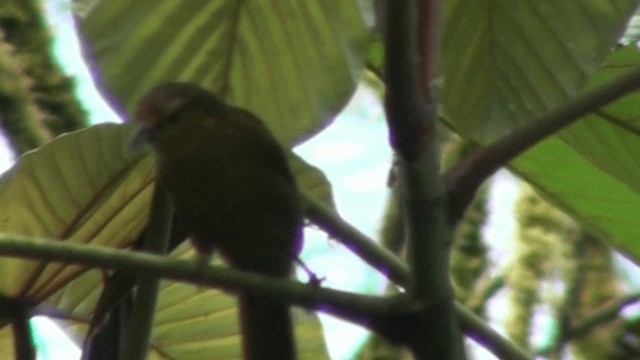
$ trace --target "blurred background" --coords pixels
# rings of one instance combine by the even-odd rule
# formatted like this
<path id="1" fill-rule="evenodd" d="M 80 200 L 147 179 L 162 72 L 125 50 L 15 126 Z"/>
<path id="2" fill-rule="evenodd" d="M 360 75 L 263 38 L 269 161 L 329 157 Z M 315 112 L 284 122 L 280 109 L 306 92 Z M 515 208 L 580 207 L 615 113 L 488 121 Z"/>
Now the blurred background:
<path id="1" fill-rule="evenodd" d="M 637 266 L 601 243 L 579 225 L 547 203 L 532 190 L 506 171 L 500 171 L 490 182 L 472 208 L 467 220 L 456 232 L 452 261 L 454 279 L 458 298 L 525 349 L 539 354 L 541 358 L 590 359 L 632 358 L 639 345 L 635 336 L 638 311 L 634 305 L 638 298 L 640 275 Z M 338 211 L 347 220 L 374 239 L 380 239 L 389 195 L 387 179 L 392 157 L 389 147 L 379 89 L 374 82 L 364 79 L 348 104 L 331 126 L 294 150 L 307 161 L 323 170 L 331 182 Z M 93 84 L 90 73 L 81 59 L 69 2 L 64 0 L 49 0 L 45 2 L 47 18 L 54 40 L 54 53 L 64 71 L 73 78 L 77 88 L 76 94 L 87 111 L 92 124 L 121 121 L 102 99 Z M 389 291 L 385 280 L 347 250 L 318 230 L 308 227 L 303 258 L 318 275 L 326 278 L 325 286 L 373 294 Z M 371 339 L 364 330 L 338 320 L 322 316 L 328 348 L 333 359 L 390 359 L 403 357 L 380 339 Z M 79 359 L 79 349 L 54 323 L 43 317 L 37 317 L 32 322 L 37 338 L 40 359 Z M 466 144 L 442 127 L 444 166 L 468 151 Z M 572 317 L 585 320 L 583 333 L 567 346 L 560 346 L 568 308 L 573 310 Z M 1 154 L 3 170 L 9 168 L 15 158 L 5 143 Z M 487 351 L 470 343 L 473 359 L 494 359 Z M 375 358 L 376 353 L 396 354 Z"/>

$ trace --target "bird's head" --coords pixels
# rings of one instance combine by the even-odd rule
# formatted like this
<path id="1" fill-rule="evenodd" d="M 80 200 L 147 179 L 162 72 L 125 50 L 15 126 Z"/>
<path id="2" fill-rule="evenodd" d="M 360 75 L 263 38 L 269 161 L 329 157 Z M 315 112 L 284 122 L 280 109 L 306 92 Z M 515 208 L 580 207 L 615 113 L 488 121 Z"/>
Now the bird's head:
<path id="1" fill-rule="evenodd" d="M 172 82 L 159 85 L 150 90 L 138 103 L 134 116 L 134 121 L 138 123 L 139 128 L 129 142 L 130 148 L 136 148 L 146 144 L 150 144 L 161 153 L 169 152 L 176 153 L 197 142 L 202 133 L 201 128 L 203 119 L 223 118 L 228 106 L 215 96 L 206 90 L 196 85 L 187 83 Z"/>

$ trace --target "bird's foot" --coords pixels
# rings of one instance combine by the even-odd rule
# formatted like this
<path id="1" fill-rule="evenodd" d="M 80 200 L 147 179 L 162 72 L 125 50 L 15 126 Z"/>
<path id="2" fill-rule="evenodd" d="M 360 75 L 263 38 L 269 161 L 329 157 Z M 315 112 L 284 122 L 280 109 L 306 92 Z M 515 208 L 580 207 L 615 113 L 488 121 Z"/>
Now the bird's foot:
<path id="1" fill-rule="evenodd" d="M 209 268 L 212 256 L 211 254 L 198 254 L 195 260 L 195 266 L 197 270 L 198 273 L 203 275 L 208 268 Z M 198 292 L 202 291 L 207 290 L 207 287 L 203 285 L 197 285 Z"/>
<path id="2" fill-rule="evenodd" d="M 311 286 L 315 288 L 319 288 L 321 284 L 326 278 L 324 277 L 319 277 L 316 273 L 312 271 L 302 259 L 296 256 L 295 260 L 302 268 L 304 270 L 308 277 L 308 282 Z"/>

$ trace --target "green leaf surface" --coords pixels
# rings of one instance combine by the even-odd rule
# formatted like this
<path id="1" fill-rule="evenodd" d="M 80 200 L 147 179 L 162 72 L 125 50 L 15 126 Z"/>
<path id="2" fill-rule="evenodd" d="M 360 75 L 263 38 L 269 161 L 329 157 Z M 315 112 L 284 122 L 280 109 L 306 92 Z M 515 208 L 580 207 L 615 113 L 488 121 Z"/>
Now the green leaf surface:
<path id="1" fill-rule="evenodd" d="M 640 109 L 640 92 L 635 92 L 605 107 L 598 112 L 585 117 L 553 137 L 534 147 L 511 164 L 512 168 L 537 187 L 539 191 L 614 246 L 636 259 L 640 259 L 640 244 L 637 240 L 640 233 L 640 222 L 637 215 L 640 211 Z M 640 52 L 634 44 L 613 53 L 603 68 L 592 77 L 589 86 L 593 86 L 615 77 L 630 67 L 640 65 Z"/>
<path id="2" fill-rule="evenodd" d="M 546 111 L 562 106 L 564 100 L 579 93 L 582 88 L 591 87 L 610 80 L 632 67 L 640 65 L 640 53 L 634 44 L 612 51 L 616 40 L 621 34 L 627 19 L 634 13 L 638 1 L 610 1 L 520 2 L 476 2 L 470 7 L 457 2 L 449 9 L 445 39 L 445 82 L 442 89 L 446 119 L 463 135 L 479 143 L 488 143 L 497 137 L 525 124 Z M 640 113 L 640 93 L 635 92 L 584 118 L 529 150 L 510 164 L 510 168 L 533 185 L 543 195 L 599 235 L 604 240 L 636 259 L 640 259 L 640 220 Z M 482 6 L 485 11 L 482 15 L 471 12 Z"/>
<path id="3" fill-rule="evenodd" d="M 448 2 L 443 38 L 443 63 L 444 81 L 441 90 L 441 98 L 445 117 L 460 133 L 483 143 L 493 140 L 536 116 L 561 105 L 564 100 L 578 92 L 594 72 L 599 68 L 619 37 L 624 31 L 626 22 L 639 4 L 633 0 L 573 0 L 561 1 L 545 0 L 539 1 L 483 0 L 471 2 L 455 0 Z"/>
<path id="4" fill-rule="evenodd" d="M 300 1 L 296 0 L 255 0 L 251 1 L 221 0 L 176 1 L 172 0 L 110 0 L 102 2 L 81 19 L 80 23 L 91 58 L 95 60 L 101 79 L 115 103 L 119 103 L 130 113 L 136 101 L 153 86 L 168 79 L 197 83 L 219 95 L 231 103 L 251 110 L 263 118 L 279 140 L 286 144 L 311 136 L 326 125 L 346 103 L 354 90 L 364 65 L 369 37 L 357 0 Z"/>
<path id="5" fill-rule="evenodd" d="M 299 186 L 305 193 L 312 194 L 317 199 L 334 208 L 335 206 L 332 189 L 329 181 L 325 174 L 319 169 L 307 162 L 295 153 L 291 152 L 288 156 L 289 164 Z"/>
<path id="6" fill-rule="evenodd" d="M 148 201 L 152 188 L 153 161 L 150 157 L 132 156 L 125 150 L 124 143 L 130 135 L 131 127 L 110 124 L 97 126 L 64 135 L 39 149 L 25 154 L 18 161 L 0 180 L 0 207 L 3 211 L 0 227 L 1 233 L 52 238 L 115 247 L 126 247 L 135 239 L 146 222 L 148 214 Z M 41 301 L 77 276 L 84 269 L 57 264 L 6 258 L 1 258 L 0 269 L 4 275 L 0 283 L 0 291 L 8 295 L 27 295 L 36 302 Z"/>
<path id="7" fill-rule="evenodd" d="M 8 326 L 4 326 L 0 331 L 0 352 L 4 358 L 9 359 L 15 359 L 14 340 L 13 334 L 12 327 Z"/>
<path id="8" fill-rule="evenodd" d="M 560 139 L 554 137 L 539 144 L 514 161 L 510 166 L 516 173 L 534 186 L 541 195 L 564 210 L 607 242 L 627 254 L 640 259 L 640 245 L 637 240 L 640 236 L 640 223 L 637 216 L 640 211 L 640 194 L 632 190 L 621 181 L 605 173 Z"/>

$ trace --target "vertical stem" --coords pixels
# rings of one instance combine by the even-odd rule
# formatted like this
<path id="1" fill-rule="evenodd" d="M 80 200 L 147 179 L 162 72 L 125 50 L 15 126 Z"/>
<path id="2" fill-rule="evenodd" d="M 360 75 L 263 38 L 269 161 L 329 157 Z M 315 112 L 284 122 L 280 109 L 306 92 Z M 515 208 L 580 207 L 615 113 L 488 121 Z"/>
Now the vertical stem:
<path id="1" fill-rule="evenodd" d="M 409 294 L 423 306 L 410 321 L 412 332 L 406 342 L 417 359 L 465 359 L 461 334 L 455 319 L 452 290 L 449 277 L 449 252 L 450 230 L 447 224 L 445 190 L 439 174 L 439 153 L 435 139 L 435 104 L 426 102 L 433 100 L 427 88 L 430 83 L 439 54 L 437 47 L 438 24 L 434 10 L 439 8 L 439 0 L 416 0 L 416 8 L 411 0 L 388 1 L 385 43 L 385 73 L 386 89 L 385 104 L 391 144 L 399 158 L 398 168 L 400 201 L 404 211 L 411 281 L 407 289 Z M 418 16 L 416 27 L 416 9 Z"/>
<path id="2" fill-rule="evenodd" d="M 424 92 L 425 99 L 431 103 L 435 103 L 435 95 L 432 88 L 432 81 L 438 76 L 440 56 L 440 45 L 441 13 L 441 1 L 437 0 L 417 0 L 416 5 L 418 12 L 417 27 L 418 49 L 420 60 L 420 73 L 421 87 Z"/>
<path id="3" fill-rule="evenodd" d="M 15 353 L 16 359 L 31 360 L 35 360 L 37 357 L 37 353 L 33 339 L 30 323 L 29 313 L 20 305 L 15 307 L 15 315 L 12 324 L 13 335 L 14 337 Z"/>
<path id="4" fill-rule="evenodd" d="M 159 291 L 160 279 L 152 276 L 139 276 L 138 286 L 132 312 L 129 332 L 125 346 L 123 358 L 127 360 L 143 360 L 148 358 L 147 354 L 149 349 L 155 311 Z M 167 191 L 156 182 L 152 203 L 148 228 L 143 249 L 149 252 L 159 254 L 165 254 L 168 244 L 173 209 Z"/>
<path id="5" fill-rule="evenodd" d="M 406 211 L 405 226 L 407 230 L 408 242 L 408 257 L 412 279 L 411 290 L 417 298 L 430 302 L 441 300 L 442 298 L 451 296 L 451 288 L 449 282 L 449 244 L 450 235 L 443 210 L 445 206 L 443 194 L 444 190 L 442 185 L 439 181 L 437 167 L 438 158 L 436 152 L 431 150 L 420 161 L 401 163 L 399 171 L 400 184 L 402 191 L 401 195 Z"/>

